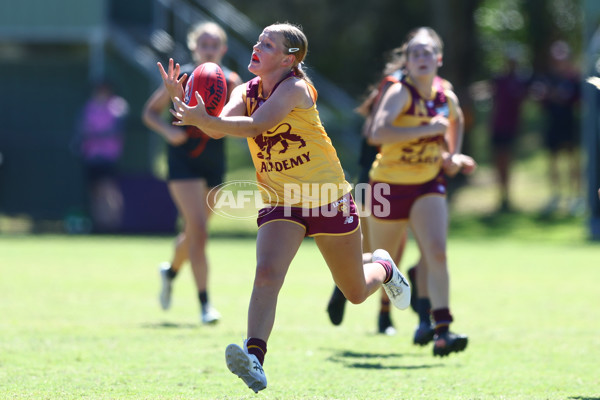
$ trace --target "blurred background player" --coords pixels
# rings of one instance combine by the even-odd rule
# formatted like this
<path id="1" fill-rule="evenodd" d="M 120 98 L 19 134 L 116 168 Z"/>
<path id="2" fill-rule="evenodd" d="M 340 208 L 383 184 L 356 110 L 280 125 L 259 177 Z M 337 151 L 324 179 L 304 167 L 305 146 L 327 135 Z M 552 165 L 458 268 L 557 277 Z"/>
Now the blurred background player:
<path id="1" fill-rule="evenodd" d="M 418 311 L 427 317 L 417 328 L 414 337 L 434 338 L 433 355 L 442 356 L 465 349 L 469 340 L 466 336 L 453 333 L 448 329 L 453 320 L 449 304 L 449 276 L 446 252 L 448 221 L 445 174 L 453 176 L 466 165 L 474 169 L 474 161 L 460 153 L 464 128 L 464 119 L 456 96 L 448 83 L 437 76 L 438 68 L 442 65 L 443 43 L 435 31 L 427 27 L 421 27 L 410 32 L 399 54 L 399 62 L 403 63 L 404 76 L 399 83 L 393 83 L 383 96 L 375 114 L 370 132 L 370 141 L 381 147 L 370 172 L 370 182 L 373 194 L 380 187 L 389 187 L 389 193 L 379 189 L 380 198 L 373 196 L 371 200 L 370 241 L 373 246 L 387 249 L 392 254 L 396 254 L 405 241 L 406 231 L 409 225 L 418 244 L 423 260 L 417 272 Z M 434 324 L 433 330 L 429 319 L 430 309 Z M 382 196 L 388 203 L 379 200 Z"/>
<path id="2" fill-rule="evenodd" d="M 372 121 L 384 93 L 394 83 L 399 83 L 404 75 L 403 69 L 405 64 L 404 49 L 401 47 L 393 50 L 383 72 L 383 78 L 378 85 L 372 88 L 367 97 L 356 110 L 360 114 L 366 118 L 362 131 L 363 139 L 361 145 L 359 183 L 369 182 L 369 172 L 376 157 L 379 152 L 379 146 L 370 144 L 368 139 L 371 135 Z M 422 256 L 417 264 L 408 270 L 408 275 L 411 285 L 411 307 L 418 314 L 422 326 L 430 326 L 430 309 L 426 274 L 420 274 L 421 284 L 417 285 L 417 275 L 418 267 L 425 262 Z M 382 289 L 379 309 L 377 329 L 379 333 L 394 335 L 396 331 L 391 318 L 389 298 Z M 336 326 L 342 323 L 346 301 L 339 288 L 335 287 L 328 304 L 327 311 L 331 322 Z M 372 248 L 369 238 L 369 217 L 361 217 L 361 227 L 363 235 L 363 253 L 364 262 L 370 262 Z M 468 174 L 472 173 L 476 167 L 476 163 L 471 157 L 461 154 L 455 157 L 463 173 Z M 431 327 L 424 336 L 420 330 L 415 331 L 414 344 L 427 345 L 433 338 L 433 331 Z M 405 230 L 394 259 L 395 263 L 399 266 L 408 236 Z M 436 76 L 436 80 L 451 88 L 450 83 Z M 357 199 L 366 199 L 366 196 L 357 196 Z M 419 301 L 426 305 L 418 307 Z M 421 294 L 417 289 L 421 285 Z"/>
<path id="3" fill-rule="evenodd" d="M 514 146 L 519 132 L 521 108 L 528 92 L 528 82 L 517 71 L 518 62 L 514 55 L 507 57 L 505 70 L 493 79 L 491 86 L 493 104 L 491 120 L 491 150 L 496 170 L 500 193 L 500 211 L 504 212 L 512 209 L 509 190 L 510 186 L 510 171 L 513 160 Z"/>
<path id="4" fill-rule="evenodd" d="M 557 210 L 561 202 L 561 195 L 565 195 L 569 210 L 574 215 L 584 210 L 584 204 L 581 191 L 581 181 L 579 147 L 579 107 L 581 95 L 581 77 L 573 62 L 570 47 L 566 42 L 560 40 L 553 43 L 550 48 L 550 58 L 547 72 L 536 79 L 532 88 L 532 94 L 540 103 L 544 112 L 545 125 L 544 130 L 544 142 L 549 153 L 549 162 L 548 169 L 550 188 L 552 192 L 551 198 L 543 211 L 544 214 L 550 214 Z M 561 168 L 563 162 L 567 165 Z"/>
<path id="5" fill-rule="evenodd" d="M 171 195 L 183 220 L 184 230 L 176 237 L 174 251 L 171 261 L 162 263 L 159 268 L 161 280 L 160 303 L 163 309 L 169 309 L 171 302 L 172 282 L 177 275 L 185 261 L 189 259 L 197 288 L 201 311 L 201 322 L 205 324 L 217 322 L 220 317 L 218 311 L 210 304 L 208 296 L 208 263 L 206 251 L 208 236 L 207 226 L 210 213 L 207 195 L 210 189 L 222 183 L 225 170 L 225 161 L 224 141 L 213 140 L 197 128 L 174 126 L 162 116 L 171 106 L 171 98 L 162 84 L 151 96 L 144 107 L 143 120 L 146 125 L 164 138 L 168 145 L 168 187 Z M 182 66 L 181 75 L 185 74 L 189 77 L 197 66 L 206 62 L 212 62 L 220 65 L 227 79 L 228 96 L 234 88 L 242 82 L 238 74 L 220 64 L 227 50 L 227 37 L 225 31 L 218 25 L 212 22 L 204 22 L 193 27 L 188 34 L 188 47 L 191 52 L 194 63 Z"/>
<path id="6" fill-rule="evenodd" d="M 93 230 L 100 232 L 115 231 L 120 227 L 124 205 L 123 196 L 117 181 L 118 162 L 123 152 L 124 136 L 124 124 L 129 111 L 129 105 L 125 99 L 115 94 L 112 85 L 106 81 L 101 81 L 95 85 L 91 96 L 82 109 L 75 139 L 76 146 L 84 164 L 87 186 L 87 199 Z"/>

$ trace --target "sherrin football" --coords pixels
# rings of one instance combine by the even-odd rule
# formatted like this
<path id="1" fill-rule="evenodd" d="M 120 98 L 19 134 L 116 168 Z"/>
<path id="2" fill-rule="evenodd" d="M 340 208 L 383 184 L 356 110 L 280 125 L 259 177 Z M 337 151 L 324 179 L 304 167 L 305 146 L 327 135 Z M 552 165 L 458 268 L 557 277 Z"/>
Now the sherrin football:
<path id="1" fill-rule="evenodd" d="M 208 114 L 214 116 L 218 116 L 222 110 L 226 102 L 227 92 L 227 85 L 224 73 L 217 63 L 207 62 L 196 67 L 192 74 L 188 77 L 185 89 L 185 95 L 184 102 L 190 106 L 194 106 L 198 103 L 194 94 L 197 91 L 203 99 Z"/>

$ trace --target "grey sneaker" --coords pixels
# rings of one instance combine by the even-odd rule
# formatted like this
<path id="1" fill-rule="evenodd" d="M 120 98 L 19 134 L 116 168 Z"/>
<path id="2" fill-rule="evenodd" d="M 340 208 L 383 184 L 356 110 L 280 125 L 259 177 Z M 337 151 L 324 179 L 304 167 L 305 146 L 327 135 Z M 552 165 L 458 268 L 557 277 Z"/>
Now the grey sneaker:
<path id="1" fill-rule="evenodd" d="M 203 308 L 201 314 L 201 322 L 204 324 L 213 324 L 217 322 L 221 318 L 221 314 L 214 308 L 213 308 L 210 304 L 204 307 Z"/>
<path id="2" fill-rule="evenodd" d="M 372 258 L 373 262 L 380 260 L 387 261 L 393 266 L 393 275 L 389 282 L 383 284 L 384 289 L 394 306 L 402 310 L 406 309 L 410 305 L 411 295 L 411 289 L 408 281 L 398 269 L 392 259 L 388 252 L 382 249 L 377 249 L 373 254 Z"/>
<path id="3" fill-rule="evenodd" d="M 244 342 L 243 348 L 235 344 L 228 345 L 225 353 L 227 366 L 230 371 L 236 375 L 246 383 L 246 385 L 256 393 L 261 390 L 265 389 L 267 385 L 267 379 L 261 364 L 255 356 L 247 353 L 246 342 Z"/>
<path id="4" fill-rule="evenodd" d="M 165 310 L 169 309 L 171 305 L 172 279 L 168 275 L 168 271 L 171 267 L 170 263 L 164 262 L 159 265 L 159 271 L 161 279 L 161 290 L 159 295 L 159 299 L 162 309 Z"/>

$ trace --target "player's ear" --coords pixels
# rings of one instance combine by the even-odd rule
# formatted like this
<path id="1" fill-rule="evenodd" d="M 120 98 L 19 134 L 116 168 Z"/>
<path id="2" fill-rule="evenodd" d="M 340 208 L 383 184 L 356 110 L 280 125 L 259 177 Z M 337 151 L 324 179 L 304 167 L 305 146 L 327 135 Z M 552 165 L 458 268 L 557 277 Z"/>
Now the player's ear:
<path id="1" fill-rule="evenodd" d="M 295 61 L 295 56 L 292 54 L 288 54 L 290 55 L 286 55 L 283 62 L 283 65 L 287 67 L 292 67 Z"/>
<path id="2" fill-rule="evenodd" d="M 442 66 L 443 64 L 443 58 L 441 54 L 439 56 L 438 54 L 437 60 L 437 64 L 438 68 Z"/>

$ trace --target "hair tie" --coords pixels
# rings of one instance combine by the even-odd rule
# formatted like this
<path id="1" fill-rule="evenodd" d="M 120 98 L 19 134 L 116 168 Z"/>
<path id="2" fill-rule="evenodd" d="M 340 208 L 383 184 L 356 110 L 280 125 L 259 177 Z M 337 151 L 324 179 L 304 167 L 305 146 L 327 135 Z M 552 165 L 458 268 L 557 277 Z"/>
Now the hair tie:
<path id="1" fill-rule="evenodd" d="M 293 47 L 288 49 L 288 53 L 294 53 L 299 51 L 300 49 L 296 47 Z"/>

